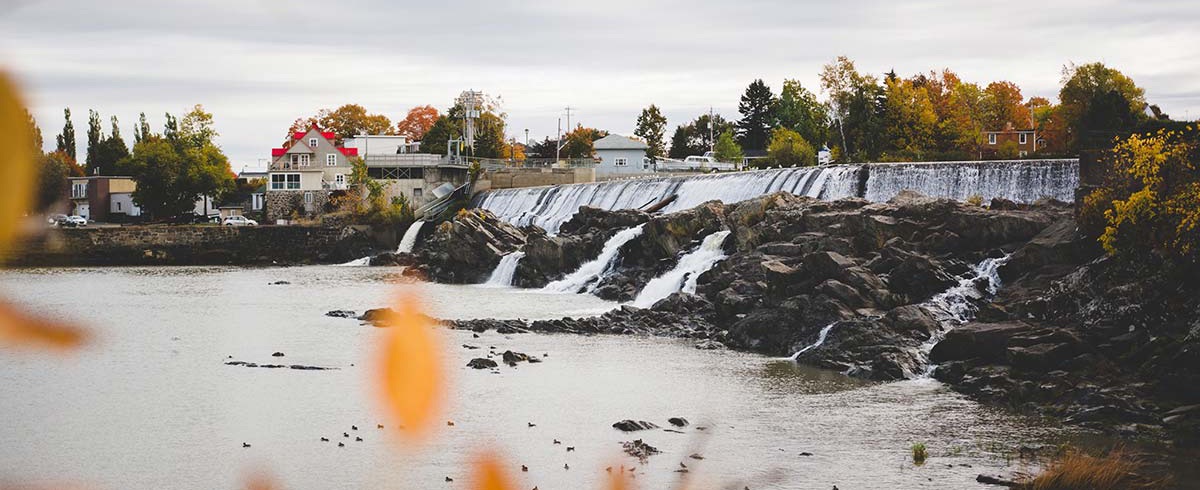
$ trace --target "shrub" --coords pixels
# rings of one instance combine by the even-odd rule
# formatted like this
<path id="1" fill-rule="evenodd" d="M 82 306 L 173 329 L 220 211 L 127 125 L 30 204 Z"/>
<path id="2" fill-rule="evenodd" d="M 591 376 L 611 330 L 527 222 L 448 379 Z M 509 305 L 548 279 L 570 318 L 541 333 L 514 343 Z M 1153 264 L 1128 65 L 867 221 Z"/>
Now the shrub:
<path id="1" fill-rule="evenodd" d="M 983 197 L 980 195 L 972 195 L 967 198 L 966 203 L 975 206 L 981 207 L 983 204 Z"/>
<path id="2" fill-rule="evenodd" d="M 785 167 L 808 166 L 814 166 L 817 162 L 815 149 L 798 133 L 785 128 L 774 129 L 768 148 L 768 155 L 771 161 L 778 165 Z"/>
<path id="3" fill-rule="evenodd" d="M 1102 162 L 1112 168 L 1104 185 L 1087 196 L 1081 204 L 1079 221 L 1082 230 L 1092 232 L 1107 253 L 1114 256 L 1139 256 L 1153 252 L 1194 264 L 1200 257 L 1200 166 L 1194 129 L 1189 127 L 1186 132 L 1161 130 L 1149 135 L 1133 135 L 1123 140 L 1117 140 L 1115 146 L 1104 155 Z"/>

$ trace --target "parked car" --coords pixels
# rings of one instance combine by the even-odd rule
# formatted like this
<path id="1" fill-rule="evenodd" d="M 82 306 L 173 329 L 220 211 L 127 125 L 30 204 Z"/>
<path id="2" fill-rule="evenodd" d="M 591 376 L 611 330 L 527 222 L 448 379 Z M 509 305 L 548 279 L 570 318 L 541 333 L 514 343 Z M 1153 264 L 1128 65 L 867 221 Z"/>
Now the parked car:
<path id="1" fill-rule="evenodd" d="M 244 216 L 229 216 L 222 221 L 222 225 L 227 226 L 256 226 L 258 225 L 257 221 L 249 219 Z"/>
<path id="2" fill-rule="evenodd" d="M 62 224 L 62 226 L 75 227 L 85 227 L 88 223 L 87 219 L 77 215 L 73 215 L 66 218 L 66 219 Z"/>
<path id="3" fill-rule="evenodd" d="M 48 216 L 47 221 L 50 226 L 60 226 L 67 220 L 68 216 L 64 214 L 56 214 Z"/>

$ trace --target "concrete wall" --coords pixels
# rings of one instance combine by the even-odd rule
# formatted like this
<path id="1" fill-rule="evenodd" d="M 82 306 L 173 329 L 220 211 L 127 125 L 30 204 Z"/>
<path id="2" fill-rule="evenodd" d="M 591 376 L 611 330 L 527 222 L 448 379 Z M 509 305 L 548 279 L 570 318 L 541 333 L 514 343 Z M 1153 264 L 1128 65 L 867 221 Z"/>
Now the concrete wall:
<path id="1" fill-rule="evenodd" d="M 366 229 L 355 227 L 340 228 L 287 226 L 236 227 L 206 225 L 176 226 L 148 225 L 101 228 L 58 229 L 40 237 L 28 239 L 7 257 L 7 265 L 14 266 L 153 265 L 184 265 L 340 263 L 370 254 L 376 247 Z"/>
<path id="2" fill-rule="evenodd" d="M 596 171 L 592 168 L 507 168 L 486 172 L 480 181 L 476 186 L 476 190 L 493 189 L 501 189 L 584 183 L 594 182 L 596 178 Z"/>

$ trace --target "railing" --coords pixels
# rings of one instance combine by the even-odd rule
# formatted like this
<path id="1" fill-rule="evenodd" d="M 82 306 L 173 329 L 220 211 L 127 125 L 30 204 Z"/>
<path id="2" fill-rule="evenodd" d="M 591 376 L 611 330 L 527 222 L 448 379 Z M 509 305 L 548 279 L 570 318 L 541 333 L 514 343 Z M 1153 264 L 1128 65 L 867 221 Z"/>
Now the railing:
<path id="1" fill-rule="evenodd" d="M 363 159 L 368 167 L 403 167 L 426 166 L 466 166 L 466 163 L 457 163 L 448 158 L 437 154 L 413 153 L 408 154 L 366 155 Z"/>
<path id="2" fill-rule="evenodd" d="M 589 158 L 581 158 L 579 159 L 562 159 L 558 160 L 550 159 L 533 159 L 517 160 L 495 159 L 472 159 L 472 161 L 478 161 L 485 170 L 497 170 L 505 168 L 592 168 L 598 165 L 595 159 Z"/>

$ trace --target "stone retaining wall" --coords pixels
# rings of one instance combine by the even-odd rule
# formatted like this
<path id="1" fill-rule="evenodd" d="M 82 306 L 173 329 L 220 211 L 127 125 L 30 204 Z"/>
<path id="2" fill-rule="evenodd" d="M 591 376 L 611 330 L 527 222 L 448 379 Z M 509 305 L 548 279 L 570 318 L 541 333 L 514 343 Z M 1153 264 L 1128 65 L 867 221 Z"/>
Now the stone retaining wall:
<path id="1" fill-rule="evenodd" d="M 256 227 L 236 227 L 205 225 L 148 225 L 98 228 L 55 229 L 42 236 L 28 239 L 6 261 L 9 266 L 167 265 L 252 265 L 338 263 L 370 255 L 376 248 L 367 230 L 357 227 L 262 226 Z"/>

